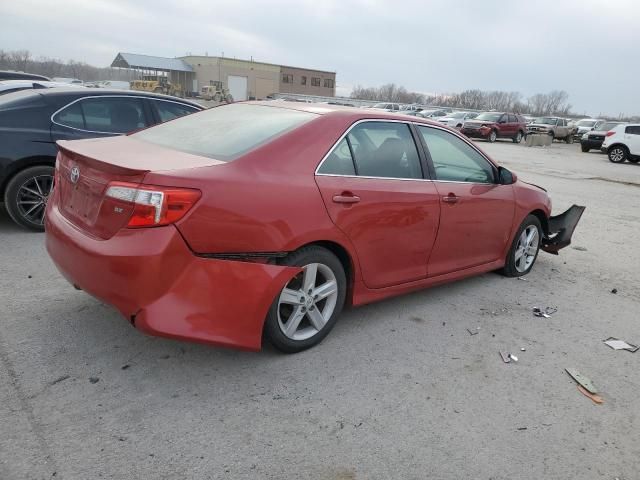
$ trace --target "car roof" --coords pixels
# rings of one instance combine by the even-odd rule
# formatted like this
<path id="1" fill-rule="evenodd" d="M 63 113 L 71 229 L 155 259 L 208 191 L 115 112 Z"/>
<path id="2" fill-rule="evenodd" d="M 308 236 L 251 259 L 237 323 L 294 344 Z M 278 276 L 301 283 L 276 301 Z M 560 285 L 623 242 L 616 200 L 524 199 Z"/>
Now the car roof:
<path id="1" fill-rule="evenodd" d="M 275 100 L 271 101 L 255 101 L 239 102 L 243 104 L 256 105 L 300 111 L 312 113 L 324 116 L 349 117 L 353 120 L 364 119 L 385 119 L 427 124 L 442 127 L 441 123 L 419 117 L 404 114 L 402 111 L 397 112 L 393 112 L 377 109 L 327 104 L 290 102 L 284 101 Z"/>
<path id="2" fill-rule="evenodd" d="M 74 86 L 70 84 L 67 86 L 60 86 L 55 88 L 23 90 L 10 95 L 21 95 L 25 97 L 31 95 L 40 95 L 46 97 L 67 96 L 74 96 L 78 98 L 94 96 L 127 96 L 151 98 L 166 100 L 187 104 L 202 109 L 207 108 L 202 105 L 192 101 L 180 98 L 159 94 L 134 90 L 111 89 L 99 88 L 90 88 L 79 86 Z"/>

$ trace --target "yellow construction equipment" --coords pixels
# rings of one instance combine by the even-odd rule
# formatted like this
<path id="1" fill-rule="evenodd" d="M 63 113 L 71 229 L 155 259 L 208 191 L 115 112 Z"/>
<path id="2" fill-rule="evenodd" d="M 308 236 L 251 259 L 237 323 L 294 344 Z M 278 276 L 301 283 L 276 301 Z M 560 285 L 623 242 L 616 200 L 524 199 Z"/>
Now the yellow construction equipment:
<path id="1" fill-rule="evenodd" d="M 152 79 L 135 80 L 130 82 L 130 86 L 131 90 L 145 91 L 162 94 L 182 97 L 183 95 L 181 84 L 171 84 L 166 77 L 157 77 L 158 79 L 150 80 Z"/>
<path id="2" fill-rule="evenodd" d="M 211 85 L 205 85 L 201 88 L 200 95 L 203 99 L 208 100 L 212 100 L 216 102 L 225 102 L 229 103 L 233 102 L 233 98 L 228 89 L 223 85 L 221 81 L 211 81 Z"/>

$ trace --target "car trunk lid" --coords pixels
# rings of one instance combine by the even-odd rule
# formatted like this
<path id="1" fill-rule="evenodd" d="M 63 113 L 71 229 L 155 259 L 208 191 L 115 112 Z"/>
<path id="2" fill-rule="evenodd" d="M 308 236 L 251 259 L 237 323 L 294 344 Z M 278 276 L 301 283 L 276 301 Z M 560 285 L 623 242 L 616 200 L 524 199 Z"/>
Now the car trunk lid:
<path id="1" fill-rule="evenodd" d="M 85 233 L 96 238 L 107 239 L 126 226 L 134 210 L 133 203 L 105 196 L 110 182 L 125 182 L 129 184 L 142 184 L 146 175 L 151 171 L 166 171 L 189 168 L 194 168 L 223 163 L 217 160 L 175 151 L 125 137 L 58 142 L 59 150 L 56 175 L 56 187 L 60 211 L 68 220 Z"/>

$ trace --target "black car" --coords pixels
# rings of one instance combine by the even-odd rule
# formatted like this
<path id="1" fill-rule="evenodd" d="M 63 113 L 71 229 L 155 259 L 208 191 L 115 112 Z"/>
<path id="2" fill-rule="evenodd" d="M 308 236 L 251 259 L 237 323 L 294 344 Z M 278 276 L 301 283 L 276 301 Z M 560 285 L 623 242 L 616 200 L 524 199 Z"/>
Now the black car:
<path id="1" fill-rule="evenodd" d="M 51 80 L 48 77 L 40 75 L 27 73 L 23 72 L 7 71 L 0 71 L 0 80 L 24 80 L 47 81 Z"/>
<path id="2" fill-rule="evenodd" d="M 624 122 L 611 122 L 607 121 L 599 125 L 596 130 L 593 130 L 586 133 L 581 137 L 581 148 L 582 152 L 588 152 L 592 149 L 600 150 L 607 133 Z"/>
<path id="3" fill-rule="evenodd" d="M 0 97 L 0 194 L 4 200 L 6 210 L 14 221 L 20 225 L 35 230 L 43 230 L 44 211 L 48 195 L 53 185 L 53 173 L 57 152 L 56 141 L 81 139 L 119 135 L 160 123 L 187 114 L 202 110 L 203 106 L 183 99 L 156 94 L 136 91 L 78 88 L 71 87 L 21 91 Z"/>

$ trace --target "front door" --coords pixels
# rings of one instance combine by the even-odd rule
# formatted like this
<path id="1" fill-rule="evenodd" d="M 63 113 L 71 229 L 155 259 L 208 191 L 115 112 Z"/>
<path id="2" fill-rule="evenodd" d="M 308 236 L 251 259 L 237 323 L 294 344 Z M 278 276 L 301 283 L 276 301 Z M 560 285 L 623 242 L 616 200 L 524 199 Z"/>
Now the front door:
<path id="1" fill-rule="evenodd" d="M 433 182 L 424 178 L 416 146 L 409 126 L 402 122 L 369 121 L 355 125 L 325 159 L 318 169 L 316 181 L 332 221 L 347 235 L 356 249 L 364 283 L 369 288 L 381 288 L 421 279 L 427 277 L 427 261 L 435 240 L 438 226 L 440 209 L 438 192 Z"/>
<path id="2" fill-rule="evenodd" d="M 436 276 L 499 260 L 504 253 L 511 232 L 515 209 L 513 186 L 496 184 L 496 169 L 482 154 L 466 141 L 447 131 L 431 127 L 417 127 L 426 146 L 435 171 L 435 183 L 440 197 L 441 207 L 440 223 L 437 238 L 428 263 L 428 276 Z"/>

